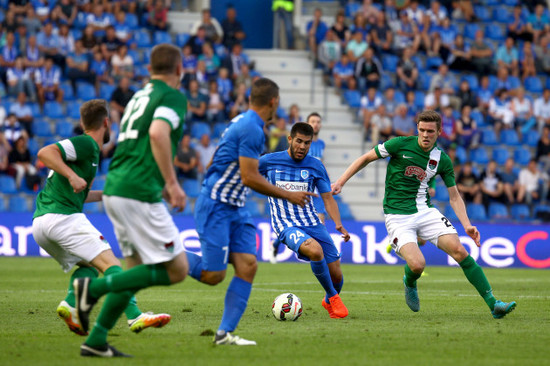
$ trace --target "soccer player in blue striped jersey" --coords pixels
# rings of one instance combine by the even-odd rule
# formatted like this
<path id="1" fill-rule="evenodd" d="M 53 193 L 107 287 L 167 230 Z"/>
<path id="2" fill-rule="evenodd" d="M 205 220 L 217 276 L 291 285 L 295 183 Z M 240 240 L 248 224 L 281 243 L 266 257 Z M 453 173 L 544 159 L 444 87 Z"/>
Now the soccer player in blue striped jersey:
<path id="1" fill-rule="evenodd" d="M 259 159 L 265 142 L 264 123 L 274 118 L 279 102 L 279 89 L 276 83 L 265 78 L 254 81 L 250 95 L 250 109 L 234 118 L 222 137 L 206 174 L 201 192 L 195 206 L 195 219 L 201 245 L 202 257 L 188 251 L 189 274 L 201 282 L 212 285 L 220 283 L 225 277 L 228 263 L 233 263 L 235 274 L 227 290 L 222 319 L 213 341 L 218 345 L 257 345 L 254 341 L 246 340 L 232 334 L 239 322 L 246 308 L 257 266 L 256 259 L 256 228 L 248 211 L 244 206 L 249 189 L 253 189 L 265 195 L 287 200 L 302 207 L 310 201 L 308 197 L 315 194 L 305 191 L 288 191 L 269 183 L 258 171 Z"/>
<path id="2" fill-rule="evenodd" d="M 296 253 L 300 259 L 309 260 L 314 274 L 325 290 L 326 294 L 322 301 L 322 305 L 328 311 L 331 318 L 343 318 L 347 316 L 348 312 L 339 295 L 343 282 L 343 277 L 340 265 L 340 255 L 315 209 L 313 202 L 301 207 L 281 199 L 269 197 L 272 227 L 278 236 L 279 240 Z M 321 161 L 308 154 L 315 130 L 307 123 L 300 122 L 293 125 L 289 138 L 289 146 L 288 150 L 265 155 L 260 159 L 259 171 L 267 178 L 270 183 L 289 191 L 298 191 L 313 192 L 318 189 L 330 215 L 345 241 L 349 240 L 350 236 L 341 222 L 337 204 L 332 196 L 329 177 Z"/>

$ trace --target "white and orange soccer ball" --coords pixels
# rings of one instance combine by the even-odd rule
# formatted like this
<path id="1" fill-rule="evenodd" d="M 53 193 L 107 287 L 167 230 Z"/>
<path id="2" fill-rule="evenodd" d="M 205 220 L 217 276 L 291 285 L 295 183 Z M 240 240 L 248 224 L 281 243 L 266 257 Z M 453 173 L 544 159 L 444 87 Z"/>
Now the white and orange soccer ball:
<path id="1" fill-rule="evenodd" d="M 272 312 L 275 318 L 280 321 L 296 321 L 302 314 L 302 303 L 300 299 L 295 295 L 291 293 L 285 293 L 276 297 L 272 305 Z"/>

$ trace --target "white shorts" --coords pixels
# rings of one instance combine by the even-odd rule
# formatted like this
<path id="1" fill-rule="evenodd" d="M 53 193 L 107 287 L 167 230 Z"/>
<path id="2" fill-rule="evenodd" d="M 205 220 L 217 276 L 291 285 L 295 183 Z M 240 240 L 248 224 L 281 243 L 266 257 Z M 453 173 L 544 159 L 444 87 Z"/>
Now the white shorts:
<path id="1" fill-rule="evenodd" d="M 429 208 L 411 215 L 389 214 L 385 214 L 385 223 L 388 233 L 388 237 L 394 251 L 398 254 L 402 246 L 408 243 L 417 243 L 417 237 L 431 242 L 437 246 L 438 238 L 443 235 L 450 234 L 457 234 L 456 230 L 447 218 L 443 215 L 435 208 Z"/>
<path id="2" fill-rule="evenodd" d="M 170 261 L 182 252 L 184 248 L 179 236 L 179 231 L 173 221 L 172 217 L 163 203 L 149 203 L 122 197 L 103 195 L 104 206 L 111 221 L 122 253 L 126 258 L 136 253 L 140 255 L 143 264 L 155 264 Z"/>
<path id="3" fill-rule="evenodd" d="M 70 215 L 56 214 L 48 214 L 38 217 L 33 220 L 32 229 L 33 236 L 38 245 L 54 258 L 61 266 L 66 273 L 71 270 L 73 266 L 82 261 L 90 262 L 104 251 L 112 249 L 111 247 L 101 234 L 89 221 L 83 213 L 79 213 Z"/>

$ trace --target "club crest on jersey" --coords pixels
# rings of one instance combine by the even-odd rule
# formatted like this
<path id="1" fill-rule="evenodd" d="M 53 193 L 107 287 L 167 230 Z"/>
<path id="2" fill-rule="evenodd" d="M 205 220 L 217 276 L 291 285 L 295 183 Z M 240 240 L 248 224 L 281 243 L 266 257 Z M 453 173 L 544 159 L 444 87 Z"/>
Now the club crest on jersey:
<path id="1" fill-rule="evenodd" d="M 307 179 L 309 176 L 309 171 L 307 170 L 301 170 L 301 176 L 303 179 Z"/>
<path id="2" fill-rule="evenodd" d="M 431 170 L 435 170 L 435 169 L 437 166 L 437 161 L 432 159 L 430 159 L 428 165 L 428 166 Z"/>
<path id="3" fill-rule="evenodd" d="M 422 182 L 426 177 L 426 172 L 421 168 L 417 166 L 407 166 L 405 170 L 405 176 L 409 177 L 416 176 L 417 179 Z"/>
<path id="4" fill-rule="evenodd" d="M 173 241 L 169 243 L 166 243 L 165 245 L 165 249 L 171 253 L 175 252 L 174 251 L 174 243 Z"/>

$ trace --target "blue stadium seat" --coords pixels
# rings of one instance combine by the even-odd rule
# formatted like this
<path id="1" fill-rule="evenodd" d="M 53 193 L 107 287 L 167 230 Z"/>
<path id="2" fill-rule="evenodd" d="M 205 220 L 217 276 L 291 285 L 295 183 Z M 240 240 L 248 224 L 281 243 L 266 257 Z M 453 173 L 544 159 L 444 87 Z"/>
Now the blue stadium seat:
<path id="1" fill-rule="evenodd" d="M 499 165 L 504 165 L 510 154 L 509 153 L 508 149 L 502 147 L 498 147 L 493 150 L 492 157 L 492 159 Z"/>
<path id="2" fill-rule="evenodd" d="M 281 106 L 279 106 L 276 113 L 279 118 L 281 118 L 288 119 L 288 115 L 285 109 Z"/>
<path id="3" fill-rule="evenodd" d="M 56 101 L 46 101 L 44 107 L 44 113 L 45 117 L 57 119 L 55 118 L 61 118 L 65 116 L 64 112 L 63 107 L 61 104 Z"/>
<path id="4" fill-rule="evenodd" d="M 76 120 L 80 120 L 80 103 L 76 102 L 68 102 L 66 106 L 67 106 L 67 116 L 72 119 Z"/>
<path id="5" fill-rule="evenodd" d="M 10 194 L 18 192 L 17 191 L 15 180 L 13 177 L 6 175 L 0 175 L 0 193 L 6 194 Z"/>
<path id="6" fill-rule="evenodd" d="M 139 23 L 137 15 L 130 13 L 126 13 L 126 17 L 125 22 L 126 25 L 133 29 L 137 29 L 139 27 Z"/>
<path id="7" fill-rule="evenodd" d="M 415 98 L 414 103 L 416 107 L 422 110 L 424 109 L 425 93 L 421 91 L 417 90 L 416 92 L 415 90 Z"/>
<path id="8" fill-rule="evenodd" d="M 96 176 L 92 184 L 91 189 L 94 190 L 103 190 L 105 185 L 105 178 L 100 176 Z"/>
<path id="9" fill-rule="evenodd" d="M 485 121 L 483 114 L 479 111 L 477 110 L 475 110 L 471 112 L 471 117 L 476 123 L 478 128 L 482 127 L 487 126 L 487 123 Z"/>
<path id="10" fill-rule="evenodd" d="M 469 23 L 465 25 L 464 30 L 464 37 L 467 39 L 474 40 L 475 38 L 475 34 L 480 28 L 478 24 L 474 23 Z"/>
<path id="11" fill-rule="evenodd" d="M 458 145 L 456 148 L 456 156 L 460 163 L 460 164 L 464 164 L 468 159 L 467 153 L 466 149 L 462 146 Z"/>
<path id="12" fill-rule="evenodd" d="M 61 120 L 56 122 L 55 129 L 55 134 L 61 137 L 62 138 L 68 138 L 72 136 L 73 134 L 74 126 L 72 123 L 65 120 Z"/>
<path id="13" fill-rule="evenodd" d="M 470 218 L 470 219 L 475 220 L 484 221 L 482 220 L 487 220 L 487 216 L 485 208 L 482 204 L 469 203 L 467 206 L 467 213 Z"/>
<path id="14" fill-rule="evenodd" d="M 520 221 L 525 220 L 529 220 L 531 216 L 530 211 L 528 206 L 524 204 L 516 204 L 511 207 L 511 215 L 514 220 L 518 220 Z"/>
<path id="15" fill-rule="evenodd" d="M 488 154 L 486 149 L 482 147 L 479 147 L 475 149 L 470 151 L 470 158 L 472 162 L 478 164 L 482 165 L 486 165 L 489 161 L 489 159 Z"/>
<path id="16" fill-rule="evenodd" d="M 502 143 L 509 146 L 519 146 L 521 143 L 519 139 L 519 137 L 516 131 L 512 129 L 508 129 L 510 130 L 503 130 L 501 133 L 501 143 Z"/>
<path id="17" fill-rule="evenodd" d="M 479 82 L 477 76 L 472 74 L 466 74 L 461 77 L 461 81 L 465 79 L 468 83 L 472 91 L 476 91 L 479 87 Z"/>
<path id="18" fill-rule="evenodd" d="M 110 161 L 111 163 L 111 158 L 104 158 L 100 163 L 100 172 L 103 174 L 107 174 L 109 167 Z"/>
<path id="19" fill-rule="evenodd" d="M 526 166 L 529 162 L 531 159 L 531 154 L 530 150 L 527 149 L 522 147 L 517 147 L 514 151 L 514 158 L 515 162 L 521 166 Z"/>
<path id="20" fill-rule="evenodd" d="M 361 6 L 362 5 L 356 2 L 347 2 L 346 6 L 345 7 L 345 16 L 348 18 L 350 18 L 354 16 L 356 12 L 360 9 Z"/>
<path id="21" fill-rule="evenodd" d="M 184 179 L 182 187 L 188 197 L 190 197 L 195 198 L 199 196 L 200 192 L 201 186 L 198 180 L 192 179 Z"/>
<path id="22" fill-rule="evenodd" d="M 228 126 L 229 124 L 225 122 L 219 122 L 214 125 L 212 134 L 211 138 L 216 139 L 221 138 L 222 135 L 225 130 Z"/>
<path id="23" fill-rule="evenodd" d="M 78 12 L 74 22 L 73 24 L 73 28 L 74 27 L 81 30 L 85 28 L 87 24 L 86 16 L 87 14 L 83 12 Z"/>
<path id="24" fill-rule="evenodd" d="M 359 91 L 357 90 L 348 90 L 344 91 L 344 98 L 347 104 L 352 108 L 359 108 L 360 106 L 361 95 Z"/>
<path id="25" fill-rule="evenodd" d="M 388 73 L 384 72 L 381 75 L 380 89 L 382 90 L 386 90 L 387 88 L 394 87 L 394 84 L 392 78 Z"/>
<path id="26" fill-rule="evenodd" d="M 423 73 L 419 73 L 417 84 L 417 88 L 421 90 L 425 91 L 429 90 L 430 85 L 431 77 L 432 76 L 425 72 Z"/>
<path id="27" fill-rule="evenodd" d="M 452 222 L 458 222 L 459 220 L 451 205 L 449 204 L 448 203 L 445 207 L 444 212 L 444 216 L 449 220 Z"/>
<path id="28" fill-rule="evenodd" d="M 505 6 L 498 6 L 493 9 L 493 17 L 494 21 L 501 23 L 506 24 L 510 21 L 512 14 L 512 12 Z"/>
<path id="29" fill-rule="evenodd" d="M 32 156 L 36 156 L 40 148 L 39 144 L 37 140 L 33 138 L 30 138 L 28 141 L 28 149 L 31 155 Z"/>
<path id="30" fill-rule="evenodd" d="M 47 122 L 38 120 L 33 122 L 32 127 L 33 133 L 38 137 L 46 137 L 48 138 L 53 136 L 50 124 Z"/>
<path id="31" fill-rule="evenodd" d="M 443 60 L 438 56 L 434 56 L 432 57 L 428 57 L 426 60 L 426 68 L 429 69 L 437 69 L 443 62 Z"/>
<path id="32" fill-rule="evenodd" d="M 338 204 L 340 215 L 342 220 L 354 220 L 354 218 L 350 208 L 346 203 L 342 202 L 338 202 Z"/>
<path id="33" fill-rule="evenodd" d="M 155 44 L 166 43 L 172 43 L 172 39 L 170 34 L 168 32 L 162 31 L 155 31 L 154 35 L 153 36 L 153 40 Z"/>
<path id="34" fill-rule="evenodd" d="M 20 213 L 24 212 L 28 212 L 29 210 L 28 204 L 26 198 L 19 196 L 11 196 L 9 200 L 9 205 L 8 203 L 9 211 L 14 212 Z"/>
<path id="35" fill-rule="evenodd" d="M 517 5 L 519 0 L 503 0 L 504 5 L 511 7 L 515 6 L 516 5 Z"/>
<path id="36" fill-rule="evenodd" d="M 402 104 L 406 103 L 406 98 L 404 93 L 400 90 L 395 90 L 394 99 L 397 104 Z"/>
<path id="37" fill-rule="evenodd" d="M 151 38 L 149 33 L 146 29 L 141 29 L 134 32 L 134 40 L 136 43 L 137 47 L 142 48 L 147 48 L 152 46 Z"/>
<path id="38" fill-rule="evenodd" d="M 245 208 L 248 210 L 252 217 L 261 217 L 262 215 L 259 208 L 257 201 L 250 199 L 248 199 L 245 204 Z"/>
<path id="39" fill-rule="evenodd" d="M 533 218 L 538 219 L 539 214 L 543 212 L 546 213 L 550 213 L 550 206 L 546 204 L 538 204 L 534 207 L 533 212 Z"/>
<path id="40" fill-rule="evenodd" d="M 141 66 L 136 66 L 134 69 L 134 73 L 136 78 L 146 78 L 149 76 L 149 72 L 146 65 L 139 65 Z"/>
<path id="41" fill-rule="evenodd" d="M 492 129 L 486 129 L 482 131 L 482 143 L 485 145 L 490 146 L 494 146 L 499 144 L 495 131 Z"/>
<path id="42" fill-rule="evenodd" d="M 100 88 L 99 95 L 100 93 L 99 97 L 108 101 L 111 100 L 111 97 L 113 93 L 116 88 L 116 85 L 107 84 L 105 83 L 101 83 Z"/>
<path id="43" fill-rule="evenodd" d="M 480 5 L 476 5 L 475 7 L 474 5 L 474 12 L 476 16 L 479 20 L 483 22 L 487 22 L 491 21 L 492 17 L 492 15 L 488 8 L 484 6 Z"/>
<path id="44" fill-rule="evenodd" d="M 530 147 L 536 147 L 540 138 L 538 131 L 534 130 L 530 130 L 523 135 L 523 143 L 529 146 Z"/>
<path id="45" fill-rule="evenodd" d="M 444 185 L 438 184 L 435 189 L 435 195 L 433 198 L 434 200 L 446 203 L 449 201 L 449 195 L 447 187 Z"/>
<path id="46" fill-rule="evenodd" d="M 525 89 L 529 92 L 534 93 L 542 93 L 543 89 L 543 85 L 541 79 L 538 77 L 529 77 L 524 80 L 525 85 Z"/>
<path id="47" fill-rule="evenodd" d="M 42 113 L 40 107 L 38 103 L 28 103 L 29 108 L 30 107 L 32 115 L 35 118 L 42 117 Z"/>
<path id="48" fill-rule="evenodd" d="M 74 93 L 74 91 L 70 83 L 62 82 L 59 86 L 62 91 L 63 91 L 63 100 L 66 101 L 71 101 L 76 99 Z"/>
<path id="49" fill-rule="evenodd" d="M 398 57 L 394 55 L 390 55 L 384 54 L 382 57 L 382 66 L 384 71 L 395 72 L 396 72 L 397 65 L 399 61 L 399 57 Z"/>
<path id="50" fill-rule="evenodd" d="M 504 41 L 505 39 L 506 34 L 502 27 L 501 26 L 497 24 L 491 23 L 492 24 L 488 24 L 485 28 L 485 36 L 490 39 L 492 40 L 499 41 Z"/>
<path id="51" fill-rule="evenodd" d="M 506 205 L 499 203 L 494 202 L 489 204 L 489 218 L 492 219 L 505 219 L 509 218 L 509 214 Z"/>
<path id="52" fill-rule="evenodd" d="M 515 76 L 509 76 L 508 80 L 510 84 L 511 88 L 512 89 L 516 89 L 522 86 L 522 84 L 520 78 Z"/>
<path id="53" fill-rule="evenodd" d="M 183 47 L 188 41 L 190 37 L 190 34 L 186 33 L 177 33 L 175 37 L 175 44 L 180 47 Z"/>
<path id="54" fill-rule="evenodd" d="M 211 134 L 210 128 L 208 124 L 204 122 L 193 122 L 192 126 L 191 127 L 191 137 L 196 139 L 200 139 L 202 135 L 207 134 Z"/>
<path id="55" fill-rule="evenodd" d="M 84 213 L 88 214 L 93 213 L 102 213 L 103 211 L 100 202 L 88 202 L 83 205 L 83 209 Z"/>
<path id="56" fill-rule="evenodd" d="M 426 69 L 426 65 L 425 60 L 417 55 L 411 57 L 412 61 L 414 61 L 417 67 L 419 72 L 425 71 Z"/>
<path id="57" fill-rule="evenodd" d="M 77 91 L 76 91 L 78 99 L 85 100 L 83 101 L 88 101 L 97 97 L 96 94 L 95 87 L 91 84 L 84 82 L 77 82 Z"/>

